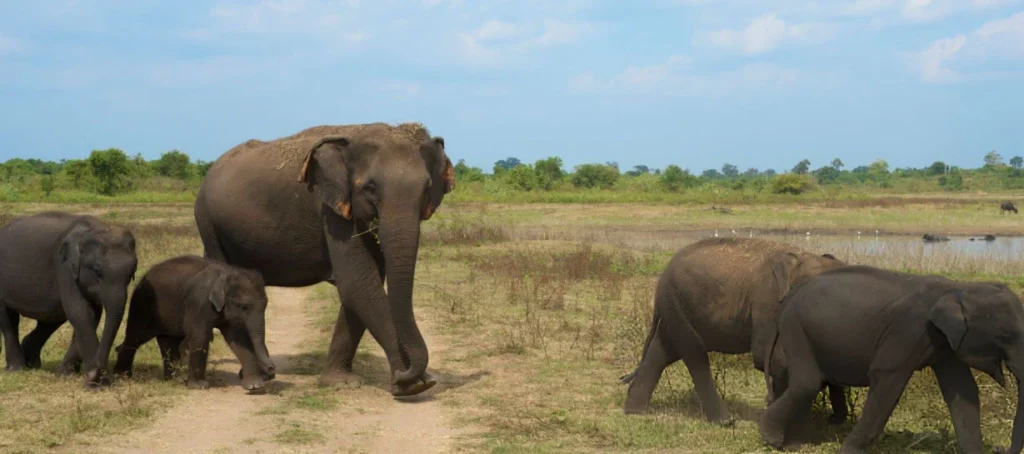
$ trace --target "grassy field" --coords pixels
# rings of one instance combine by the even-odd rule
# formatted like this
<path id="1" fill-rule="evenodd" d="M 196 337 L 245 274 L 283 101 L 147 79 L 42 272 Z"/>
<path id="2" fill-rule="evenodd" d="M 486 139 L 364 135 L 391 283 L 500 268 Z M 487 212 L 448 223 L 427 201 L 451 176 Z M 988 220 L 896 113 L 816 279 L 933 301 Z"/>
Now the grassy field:
<path id="1" fill-rule="evenodd" d="M 880 197 L 866 201 L 824 201 L 796 204 L 728 204 L 729 215 L 708 205 L 447 203 L 424 228 L 416 286 L 417 315 L 427 318 L 448 347 L 443 360 L 451 378 L 476 374 L 472 382 L 446 391 L 441 399 L 457 425 L 476 428 L 458 444 L 468 451 L 501 452 L 685 451 L 690 452 L 768 452 L 759 440 L 755 422 L 764 404 L 763 379 L 746 356 L 711 355 L 716 381 L 738 423 L 729 428 L 702 422 L 698 402 L 682 362 L 668 368 L 655 394 L 650 415 L 626 417 L 621 411 L 626 389 L 616 379 L 635 368 L 649 323 L 655 280 L 675 250 L 715 231 L 760 235 L 772 232 L 814 232 L 810 239 L 800 238 L 798 246 L 811 251 L 832 253 L 844 261 L 904 270 L 944 274 L 962 279 L 1006 281 L 1017 293 L 1024 290 L 1024 261 L 978 255 L 922 254 L 919 247 L 891 247 L 873 255 L 832 240 L 824 233 L 921 233 L 1022 235 L 1024 224 L 1016 215 L 1000 216 L 993 202 L 969 199 Z M 109 392 L 81 392 L 80 377 L 58 378 L 53 373 L 71 337 L 66 325 L 44 349 L 44 370 L 0 375 L 0 452 L 33 452 L 66 445 L 79 437 L 111 436 L 143 426 L 186 389 L 179 383 L 152 379 L 159 375 L 159 356 L 153 343 L 140 350 L 134 380 L 118 380 Z M 90 213 L 131 227 L 139 241 L 140 274 L 163 258 L 202 251 L 192 220 L 191 204 L 7 204 L 3 218 L 55 208 Z M 946 408 L 930 371 L 917 373 L 873 452 L 958 452 Z M 341 390 L 308 390 L 286 396 L 277 416 L 287 423 L 276 436 L 282 444 L 314 447 L 328 439 L 327 426 L 316 416 L 352 404 Z M 1008 445 L 1016 394 L 1012 383 L 1002 390 L 989 377 L 976 373 L 982 394 L 983 431 L 990 446 Z M 318 373 L 339 302 L 330 287 L 321 283 L 309 314 L 321 328 L 308 346 L 308 373 Z M 831 427 L 823 423 L 824 404 L 819 401 L 809 443 L 800 452 L 835 452 L 858 415 L 866 390 L 851 392 L 853 418 L 843 426 Z M 357 366 L 382 376 L 384 369 L 363 353 Z M 22 320 L 22 336 L 34 323 Z M 378 348 L 366 339 L 360 348 Z M 214 348 L 225 349 L 218 335 Z"/>

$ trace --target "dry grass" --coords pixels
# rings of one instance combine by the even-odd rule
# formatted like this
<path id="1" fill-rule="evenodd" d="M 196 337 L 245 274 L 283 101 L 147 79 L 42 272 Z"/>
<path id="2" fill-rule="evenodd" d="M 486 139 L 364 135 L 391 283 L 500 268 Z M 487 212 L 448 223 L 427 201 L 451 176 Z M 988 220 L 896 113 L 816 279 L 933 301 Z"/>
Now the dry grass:
<path id="1" fill-rule="evenodd" d="M 668 369 L 654 396 L 651 415 L 626 417 L 621 411 L 626 389 L 616 379 L 636 366 L 650 320 L 655 280 L 674 251 L 718 230 L 723 235 L 790 231 L 801 235 L 775 238 L 812 252 L 830 252 L 845 261 L 918 272 L 940 273 L 963 279 L 1000 279 L 1019 292 L 1024 286 L 1024 261 L 1013 255 L 960 255 L 952 248 L 915 241 L 882 243 L 885 247 L 867 248 L 876 227 L 884 232 L 973 233 L 1024 233 L 1017 218 L 1002 217 L 987 204 L 960 200 L 911 204 L 730 206 L 734 215 L 723 215 L 701 206 L 609 205 L 444 205 L 433 220 L 425 223 L 416 284 L 417 314 L 431 317 L 447 338 L 448 381 L 468 370 L 488 372 L 470 386 L 453 387 L 438 398 L 451 405 L 457 422 L 483 427 L 485 434 L 464 440 L 468 450 L 499 452 L 564 452 L 686 450 L 697 452 L 764 452 L 754 423 L 763 406 L 764 384 L 747 355 L 712 355 L 713 373 L 731 411 L 740 418 L 735 427 L 725 428 L 704 422 L 685 367 L 679 362 Z M 70 328 L 64 327 L 44 349 L 44 370 L 25 373 L 0 373 L 0 450 L 44 451 L 80 437 L 101 437 L 131 430 L 158 414 L 164 404 L 186 390 L 179 383 L 159 381 L 159 358 L 154 344 L 139 351 L 136 379 L 119 381 L 109 390 L 92 394 L 81 390 L 80 377 L 62 379 L 52 374 L 70 341 Z M 931 373 L 922 371 L 913 380 L 874 452 L 957 452 L 948 414 Z M 140 272 L 170 256 L 202 251 L 192 220 L 191 205 L 120 205 L 71 206 L 131 227 L 139 241 Z M 359 392 L 310 390 L 293 393 L 280 410 L 283 423 L 277 441 L 299 445 L 320 443 L 322 427 L 310 421 L 331 409 L 348 407 Z M 1013 385 L 1001 389 L 981 374 L 983 429 L 991 445 L 1007 444 L 1015 402 Z M 315 293 L 331 303 L 314 309 L 324 326 L 299 366 L 310 374 L 318 374 L 338 306 L 331 288 L 322 284 Z M 822 422 L 823 406 L 820 402 L 803 452 L 834 452 L 853 423 L 831 428 Z M 377 346 L 366 337 L 356 364 L 369 387 L 386 386 L 386 365 L 364 352 Z M 13 205 L 0 212 L 3 216 L 70 207 L 49 205 Z M 852 232 L 873 232 L 861 239 L 818 236 L 825 231 Z M 856 416 L 865 392 L 856 389 L 851 396 Z M 24 334 L 33 323 L 21 323 Z M 214 348 L 224 348 L 218 336 Z"/>

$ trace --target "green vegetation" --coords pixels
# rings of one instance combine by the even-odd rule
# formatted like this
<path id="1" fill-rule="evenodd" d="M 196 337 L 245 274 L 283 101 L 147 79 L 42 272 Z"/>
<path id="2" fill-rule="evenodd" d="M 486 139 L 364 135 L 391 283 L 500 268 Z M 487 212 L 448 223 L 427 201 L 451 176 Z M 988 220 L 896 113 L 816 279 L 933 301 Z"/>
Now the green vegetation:
<path id="1" fill-rule="evenodd" d="M 699 176 L 675 164 L 657 170 L 641 164 L 623 173 L 615 162 L 581 164 L 566 172 L 561 158 L 553 156 L 528 164 L 512 157 L 497 161 L 489 174 L 460 160 L 454 166 L 459 185 L 451 197 L 453 201 L 475 202 L 556 203 L 634 202 L 673 203 L 745 202 L 778 203 L 823 200 L 855 200 L 895 194 L 944 194 L 962 196 L 973 194 L 1008 194 L 1024 189 L 1024 158 L 1015 155 L 1006 165 L 1000 154 L 994 151 L 985 154 L 981 168 L 962 169 L 937 161 L 925 167 L 892 169 L 884 159 L 848 170 L 839 158 L 813 171 L 810 160 L 801 160 L 787 173 L 749 168 L 742 172 L 734 164 L 724 164 L 721 169 L 706 169 Z M 138 155 L 130 157 L 119 149 L 94 150 L 87 159 L 52 162 L 35 159 L 12 159 L 0 165 L 0 202 L 30 202 L 81 203 L 123 202 L 146 203 L 191 202 L 211 163 L 192 160 L 182 151 L 170 150 L 151 162 Z"/>

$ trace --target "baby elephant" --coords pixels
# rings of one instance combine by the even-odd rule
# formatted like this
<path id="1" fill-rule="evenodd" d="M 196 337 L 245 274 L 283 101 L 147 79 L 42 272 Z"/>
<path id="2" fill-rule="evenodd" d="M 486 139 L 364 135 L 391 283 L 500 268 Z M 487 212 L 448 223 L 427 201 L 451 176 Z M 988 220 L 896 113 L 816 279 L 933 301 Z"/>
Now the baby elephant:
<path id="1" fill-rule="evenodd" d="M 1024 374 L 1024 307 L 1018 295 L 1001 283 L 959 282 L 936 276 L 912 275 L 863 266 L 851 266 L 823 272 L 792 291 L 783 303 L 778 320 L 776 341 L 769 348 L 765 375 L 785 383 L 778 399 L 768 406 L 762 417 L 760 428 L 763 440 L 775 447 L 782 447 L 793 423 L 804 419 L 822 383 L 870 388 L 860 418 L 842 444 L 840 454 L 862 453 L 882 432 L 914 372 L 928 367 L 933 371 L 950 414 L 962 453 L 981 453 L 984 449 L 980 423 L 979 391 L 971 368 L 987 373 L 1000 385 L 1005 385 L 1004 363 L 1018 383 L 1018 396 L 1009 451 L 998 451 L 1019 454 L 1024 444 L 1024 387 L 1019 386 Z M 781 351 L 785 358 L 779 362 L 773 358 Z"/>
<path id="2" fill-rule="evenodd" d="M 252 392 L 263 392 L 264 380 L 274 379 L 275 368 L 265 346 L 265 313 L 267 302 L 263 278 L 257 272 L 224 264 L 193 255 L 186 255 L 167 260 L 152 267 L 141 280 L 132 295 L 124 342 L 117 348 L 118 356 L 114 372 L 130 375 L 136 351 L 143 344 L 156 337 L 164 363 L 164 379 L 172 377 L 173 367 L 180 359 L 180 347 L 184 347 L 188 355 L 189 368 L 187 382 L 189 389 L 206 389 L 209 385 L 205 378 L 208 351 L 214 327 L 219 330 L 242 365 L 240 373 L 243 388 Z"/>
<path id="3" fill-rule="evenodd" d="M 624 411 L 629 414 L 645 412 L 664 368 L 681 359 L 690 373 L 706 419 L 725 423 L 730 420 L 713 381 L 708 355 L 709 351 L 733 354 L 752 352 L 753 366 L 763 371 L 763 356 L 774 329 L 778 305 L 790 290 L 811 276 L 845 264 L 829 254 L 819 255 L 801 251 L 791 246 L 757 239 L 737 238 L 716 238 L 699 241 L 678 251 L 659 279 L 654 302 L 654 315 L 638 368 L 620 379 L 629 385 Z M 846 419 L 845 397 L 841 388 L 831 387 L 829 391 L 834 413 L 834 423 Z"/>

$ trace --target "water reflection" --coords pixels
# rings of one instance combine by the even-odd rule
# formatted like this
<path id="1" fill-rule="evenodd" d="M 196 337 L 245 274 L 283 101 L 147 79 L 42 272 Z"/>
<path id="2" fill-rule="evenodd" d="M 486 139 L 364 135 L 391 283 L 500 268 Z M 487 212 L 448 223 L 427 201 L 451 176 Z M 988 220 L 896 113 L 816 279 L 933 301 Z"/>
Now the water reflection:
<path id="1" fill-rule="evenodd" d="M 977 236 L 973 242 L 966 236 L 961 237 L 949 236 L 950 241 L 930 243 L 925 243 L 921 236 L 877 236 L 873 234 L 867 235 L 758 235 L 759 238 L 800 245 L 800 241 L 809 241 L 813 239 L 816 244 L 834 248 L 848 250 L 867 255 L 885 254 L 897 251 L 920 250 L 921 256 L 926 258 L 939 254 L 947 255 L 951 254 L 967 258 L 987 258 L 1012 261 L 1024 260 L 1024 237 L 997 237 L 992 241 L 985 241 L 982 236 Z"/>

